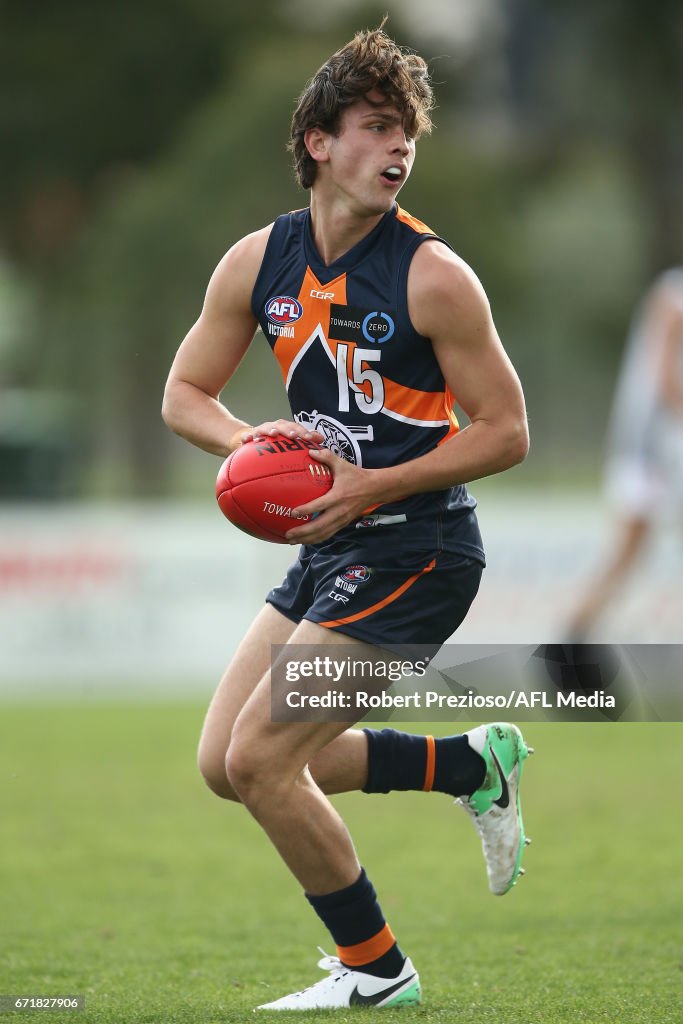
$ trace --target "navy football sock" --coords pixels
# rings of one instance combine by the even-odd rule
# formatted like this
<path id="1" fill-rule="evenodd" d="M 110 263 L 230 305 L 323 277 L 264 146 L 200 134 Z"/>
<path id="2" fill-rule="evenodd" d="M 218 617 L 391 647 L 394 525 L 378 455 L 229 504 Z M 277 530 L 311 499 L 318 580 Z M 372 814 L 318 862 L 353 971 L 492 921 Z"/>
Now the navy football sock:
<path id="1" fill-rule="evenodd" d="M 309 902 L 330 932 L 337 947 L 337 954 L 341 962 L 351 969 L 381 977 L 394 978 L 400 973 L 405 962 L 405 958 L 384 918 L 373 886 L 362 868 L 361 874 L 355 883 L 341 890 L 325 895 L 305 895 Z"/>
<path id="2" fill-rule="evenodd" d="M 363 791 L 369 793 L 386 793 L 396 790 L 432 790 L 446 793 L 456 797 L 471 794 L 482 784 L 485 774 L 485 763 L 482 757 L 471 748 L 465 735 L 440 738 L 410 734 L 391 729 L 377 730 L 364 729 L 368 743 L 368 774 Z"/>

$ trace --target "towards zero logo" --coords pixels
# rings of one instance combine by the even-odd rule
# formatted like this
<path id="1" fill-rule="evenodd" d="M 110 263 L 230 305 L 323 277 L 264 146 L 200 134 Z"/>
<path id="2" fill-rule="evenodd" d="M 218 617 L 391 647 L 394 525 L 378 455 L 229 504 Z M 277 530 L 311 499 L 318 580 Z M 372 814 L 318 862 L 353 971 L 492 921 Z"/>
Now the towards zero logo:
<path id="1" fill-rule="evenodd" d="M 387 313 L 379 311 L 371 312 L 363 319 L 362 330 L 364 337 L 370 342 L 380 344 L 387 341 L 393 336 L 395 329 L 395 325 L 393 320 Z"/>
<path id="2" fill-rule="evenodd" d="M 285 295 L 280 295 L 271 298 L 266 302 L 265 309 L 266 316 L 270 322 L 276 325 L 287 325 L 292 324 L 299 320 L 303 314 L 303 308 L 296 298 Z"/>
<path id="3" fill-rule="evenodd" d="M 367 342 L 380 345 L 390 340 L 395 334 L 396 326 L 394 317 L 387 311 L 377 310 L 373 311 L 358 307 L 336 303 L 332 303 L 330 307 L 329 334 L 330 339 L 352 341 L 364 347 Z"/>

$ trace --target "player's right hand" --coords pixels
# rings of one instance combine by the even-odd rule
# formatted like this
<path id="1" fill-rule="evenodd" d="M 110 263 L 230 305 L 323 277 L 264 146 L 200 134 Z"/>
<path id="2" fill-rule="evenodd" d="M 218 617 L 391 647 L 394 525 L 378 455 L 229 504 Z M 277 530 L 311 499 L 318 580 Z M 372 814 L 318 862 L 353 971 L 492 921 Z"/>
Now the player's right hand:
<path id="1" fill-rule="evenodd" d="M 258 438 L 281 435 L 292 438 L 298 437 L 321 444 L 324 442 L 324 437 L 319 431 L 311 430 L 296 422 L 283 419 L 278 419 L 274 421 L 267 421 L 252 427 L 243 427 L 232 436 L 229 446 L 231 453 L 243 444 Z"/>

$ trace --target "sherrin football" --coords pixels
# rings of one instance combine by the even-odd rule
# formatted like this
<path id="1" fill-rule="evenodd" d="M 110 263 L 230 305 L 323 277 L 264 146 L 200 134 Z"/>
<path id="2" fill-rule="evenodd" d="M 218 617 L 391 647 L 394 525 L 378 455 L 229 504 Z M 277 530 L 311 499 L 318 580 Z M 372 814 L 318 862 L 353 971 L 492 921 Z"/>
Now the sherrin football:
<path id="1" fill-rule="evenodd" d="M 221 510 L 228 520 L 240 529 L 254 537 L 275 543 L 287 543 L 283 535 L 297 525 L 310 520 L 310 516 L 293 517 L 293 510 L 321 496 L 329 490 L 333 483 L 333 474 L 329 468 L 311 458 L 308 452 L 322 449 L 316 442 L 299 438 L 290 438 L 280 435 L 250 441 L 240 446 L 222 464 L 216 480 L 216 497 Z"/>

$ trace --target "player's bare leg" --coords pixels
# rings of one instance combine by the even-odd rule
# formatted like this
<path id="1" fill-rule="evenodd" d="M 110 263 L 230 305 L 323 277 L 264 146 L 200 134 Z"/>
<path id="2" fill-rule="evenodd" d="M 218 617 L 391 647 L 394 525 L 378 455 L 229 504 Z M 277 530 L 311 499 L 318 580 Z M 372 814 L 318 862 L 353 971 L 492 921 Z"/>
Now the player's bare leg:
<path id="1" fill-rule="evenodd" d="M 227 776 L 245 806 L 266 832 L 283 859 L 310 898 L 347 889 L 359 880 L 361 869 L 350 835 L 340 816 L 315 782 L 308 767 L 318 751 L 328 746 L 347 730 L 346 722 L 272 722 L 271 678 L 268 671 L 259 683 L 235 721 L 226 760 Z M 304 619 L 292 633 L 289 643 L 294 652 L 297 645 L 314 646 L 319 651 L 332 644 L 366 656 L 369 648 L 350 637 L 334 633 Z"/>
<path id="2" fill-rule="evenodd" d="M 243 707 L 271 666 L 271 644 L 286 644 L 298 626 L 267 603 L 255 619 L 221 680 L 207 712 L 199 745 L 198 760 L 200 771 L 213 792 L 225 799 L 240 801 L 227 778 L 225 760 L 235 722 Z M 323 792 L 331 794 L 361 789 L 365 782 L 367 771 L 367 739 L 361 730 L 346 729 L 315 754 L 309 766 L 312 776 Z M 334 633 L 333 643 L 344 643 L 347 638 Z M 328 632 L 316 626 L 326 639 Z"/>
<path id="3" fill-rule="evenodd" d="M 420 980 L 410 958 L 404 956 L 384 917 L 374 889 L 358 859 L 348 830 L 315 778 L 315 773 L 335 791 L 364 788 L 369 792 L 386 792 L 390 789 L 433 789 L 469 796 L 465 804 L 480 831 L 492 891 L 507 892 L 520 872 L 524 838 L 518 794 L 519 773 L 526 748 L 513 726 L 482 727 L 463 736 L 437 740 L 402 733 L 349 730 L 346 722 L 272 722 L 271 644 L 279 642 L 295 653 L 298 646 L 344 645 L 352 658 L 365 660 L 374 650 L 350 637 L 305 621 L 296 626 L 269 606 L 260 613 L 220 686 L 207 717 L 200 755 L 205 761 L 215 757 L 227 748 L 224 771 L 228 787 L 264 829 L 335 941 L 338 955 L 324 958 L 318 964 L 330 975 L 312 986 L 262 1005 L 259 1009 L 305 1009 L 370 1002 L 380 1005 L 417 1004 L 420 1000 Z M 501 810 L 503 790 L 511 795 L 507 809 Z M 373 750 L 373 774 L 368 772 L 370 739 Z M 353 677 L 346 683 L 347 693 L 356 689 Z"/>
<path id="4" fill-rule="evenodd" d="M 297 625 L 277 612 L 269 605 L 265 605 L 253 621 L 224 674 L 207 710 L 198 749 L 198 764 L 200 771 L 210 788 L 218 795 L 227 799 L 238 799 L 228 782 L 225 770 L 225 758 L 235 720 L 263 676 L 270 668 L 271 644 L 286 643 Z"/>
<path id="5" fill-rule="evenodd" d="M 259 1009 L 312 1009 L 322 1007 L 347 1007 L 357 1002 L 381 1005 L 417 1004 L 420 1000 L 420 980 L 412 963 L 401 951 L 381 911 L 374 888 L 359 863 L 351 837 L 343 821 L 314 780 L 308 766 L 318 752 L 340 738 L 348 726 L 343 722 L 272 722 L 271 675 L 266 672 L 235 721 L 226 760 L 227 776 L 234 790 L 270 838 L 285 863 L 304 888 L 306 897 L 332 935 L 338 955 L 324 958 L 318 964 L 330 975 L 312 986 L 262 1005 Z M 347 647 L 351 656 L 367 657 L 368 646 L 304 620 L 292 633 L 289 644 L 315 645 L 319 650 L 330 644 Z"/>
<path id="6" fill-rule="evenodd" d="M 312 777 L 308 765 L 318 752 L 347 730 L 348 722 L 272 722 L 270 673 L 266 672 L 244 705 L 234 724 L 226 762 L 227 775 L 232 787 L 265 830 L 294 874 L 309 893 L 329 892 L 350 885 L 359 875 L 360 867 L 348 833 L 339 816 Z M 330 644 L 366 649 L 352 638 L 333 633 L 305 619 L 291 634 L 289 643 L 323 647 Z"/>
<path id="7" fill-rule="evenodd" d="M 585 596 L 571 618 L 567 631 L 569 636 L 576 638 L 585 637 L 589 632 L 631 570 L 642 551 L 651 531 L 651 525 L 648 518 L 635 516 L 624 520 L 620 525 L 615 548 L 604 569 L 590 585 Z"/>
<path id="8" fill-rule="evenodd" d="M 347 728 L 346 723 L 334 723 L 326 730 L 303 723 L 273 723 L 270 686 L 271 644 L 346 645 L 362 660 L 376 656 L 376 651 L 341 633 L 330 631 L 305 620 L 298 627 L 268 604 L 259 614 L 221 682 L 207 714 L 199 751 L 200 768 L 212 790 L 225 799 L 242 801 L 228 777 L 226 758 L 238 719 L 243 727 L 239 740 L 254 751 L 268 747 L 270 765 L 276 754 L 285 765 L 293 750 L 298 760 L 293 769 L 298 786 L 309 787 L 319 802 L 325 794 L 363 790 L 368 793 L 385 793 L 395 790 L 441 791 L 457 798 L 467 808 L 472 807 L 478 831 L 486 830 L 498 811 L 488 812 L 491 794 L 496 797 L 501 786 L 489 748 L 491 743 L 501 747 L 496 753 L 516 794 L 519 786 L 518 776 L 526 749 L 515 728 L 502 723 L 503 735 L 497 737 L 501 725 L 437 739 L 389 729 L 381 730 Z M 506 829 L 496 822 L 495 838 L 485 835 L 484 851 L 491 890 L 500 894 L 510 890 L 521 870 L 521 853 L 525 840 L 518 803 Z M 248 745 L 244 739 L 248 724 L 255 737 Z M 289 739 L 287 728 L 294 730 L 300 748 Z M 488 742 L 478 742 L 483 729 Z M 279 748 L 284 738 L 286 749 L 282 754 Z M 263 730 L 254 726 L 263 722 Z M 231 759 L 237 757 L 233 747 Z"/>

